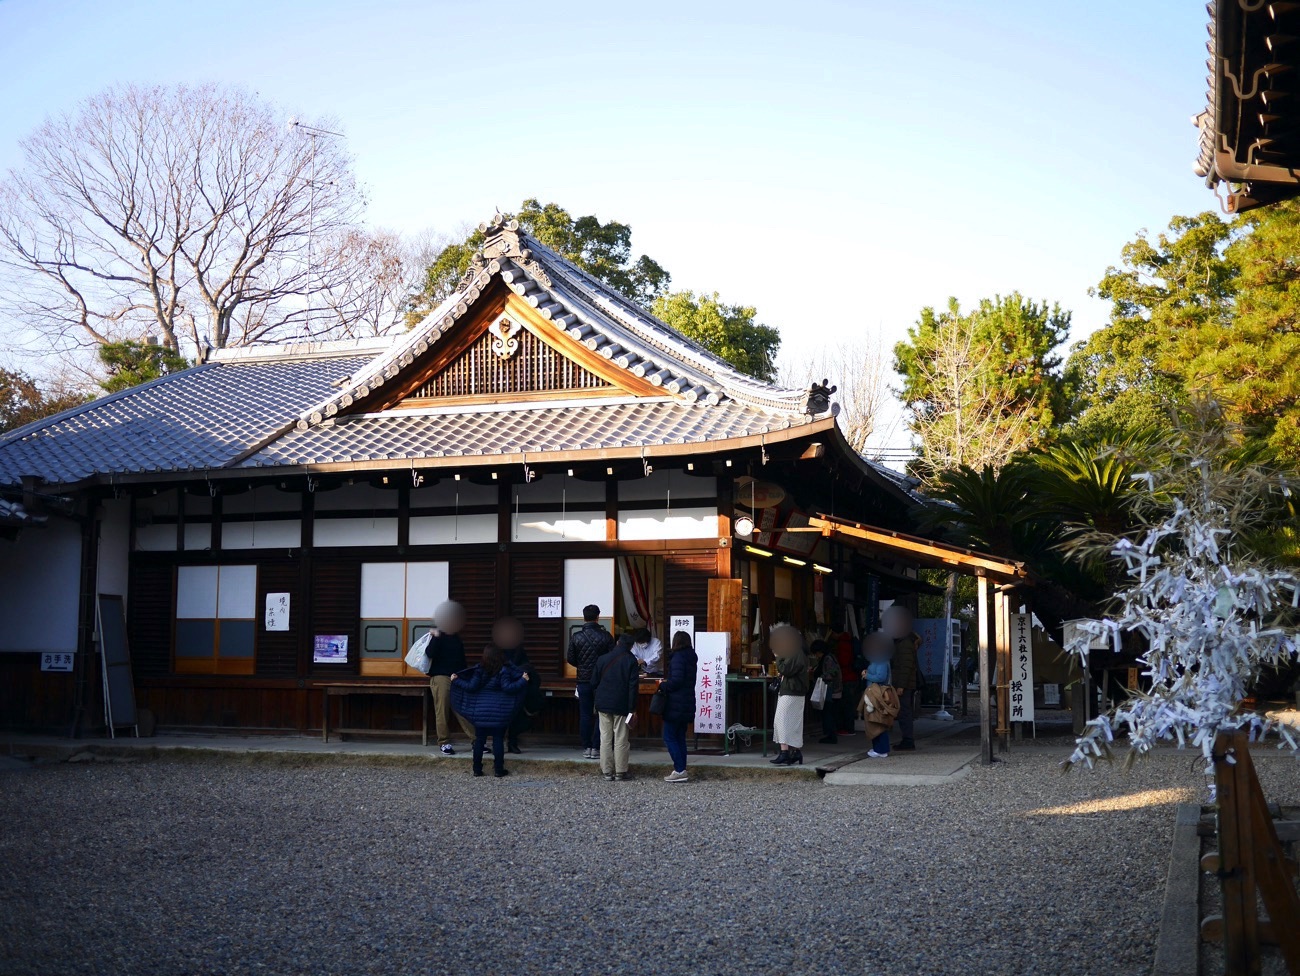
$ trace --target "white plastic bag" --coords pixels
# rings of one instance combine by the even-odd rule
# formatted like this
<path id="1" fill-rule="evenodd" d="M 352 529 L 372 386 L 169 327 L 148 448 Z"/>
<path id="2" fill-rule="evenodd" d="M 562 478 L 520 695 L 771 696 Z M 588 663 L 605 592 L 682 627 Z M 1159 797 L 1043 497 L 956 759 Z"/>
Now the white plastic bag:
<path id="1" fill-rule="evenodd" d="M 428 674 L 432 663 L 427 651 L 433 636 L 433 631 L 428 631 L 419 638 L 412 644 L 405 657 L 405 663 L 409 666 L 418 670 L 424 674 Z"/>
<path id="2" fill-rule="evenodd" d="M 828 686 L 823 678 L 818 677 L 815 683 L 811 696 L 811 702 L 814 708 L 823 708 L 828 692 Z"/>

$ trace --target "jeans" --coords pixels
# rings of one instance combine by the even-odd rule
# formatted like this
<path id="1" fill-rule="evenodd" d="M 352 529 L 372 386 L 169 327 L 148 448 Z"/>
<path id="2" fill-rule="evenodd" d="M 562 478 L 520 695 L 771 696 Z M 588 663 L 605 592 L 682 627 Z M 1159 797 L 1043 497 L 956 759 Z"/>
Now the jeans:
<path id="1" fill-rule="evenodd" d="M 595 748 L 599 745 L 595 729 L 594 694 L 590 682 L 580 682 L 576 684 L 579 714 L 579 730 L 580 744 L 583 749 Z"/>
<path id="2" fill-rule="evenodd" d="M 608 775 L 616 773 L 623 774 L 628 771 L 630 751 L 630 730 L 626 721 L 626 715 L 599 712 L 600 739 L 600 764 L 602 773 Z"/>
<path id="3" fill-rule="evenodd" d="M 663 739 L 666 748 L 672 760 L 674 772 L 685 772 L 687 764 L 687 750 L 686 741 L 687 723 L 681 722 L 672 722 L 665 720 L 663 724 Z"/>
<path id="4" fill-rule="evenodd" d="M 871 743 L 872 750 L 882 755 L 888 755 L 890 752 L 890 732 L 887 730 L 874 737 Z"/>
<path id="5" fill-rule="evenodd" d="M 913 739 L 914 723 L 913 707 L 916 694 L 915 690 L 899 690 L 900 709 L 896 721 L 896 725 L 900 732 L 903 740 L 909 742 Z"/>
<path id="6" fill-rule="evenodd" d="M 495 772 L 500 773 L 504 768 L 504 747 L 505 729 L 499 728 L 489 729 L 478 727 L 473 742 L 473 768 L 476 773 L 481 773 L 483 769 L 482 761 L 487 737 L 491 734 L 492 740 L 492 749 Z"/>

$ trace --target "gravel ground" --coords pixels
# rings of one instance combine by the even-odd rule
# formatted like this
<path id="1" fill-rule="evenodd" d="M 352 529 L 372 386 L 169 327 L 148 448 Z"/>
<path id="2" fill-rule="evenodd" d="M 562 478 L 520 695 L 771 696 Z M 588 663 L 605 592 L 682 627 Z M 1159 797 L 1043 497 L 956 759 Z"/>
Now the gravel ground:
<path id="1" fill-rule="evenodd" d="M 669 786 L 654 778 L 609 784 L 589 775 L 547 775 L 519 768 L 509 780 L 472 779 L 461 762 L 408 765 L 165 761 L 0 768 L 0 972 L 5 974 L 458 973 L 767 974 L 857 972 L 891 974 L 1135 974 L 1150 970 L 1176 801 L 1201 797 L 1188 754 L 1160 756 L 1128 772 L 1058 773 L 1062 750 L 1038 746 L 942 788 L 834 788 L 813 782 L 721 781 Z M 1300 796 L 1300 777 L 1291 761 L 1261 761 L 1266 787 Z M 1093 801 L 1118 797 L 1132 809 L 1097 809 Z"/>

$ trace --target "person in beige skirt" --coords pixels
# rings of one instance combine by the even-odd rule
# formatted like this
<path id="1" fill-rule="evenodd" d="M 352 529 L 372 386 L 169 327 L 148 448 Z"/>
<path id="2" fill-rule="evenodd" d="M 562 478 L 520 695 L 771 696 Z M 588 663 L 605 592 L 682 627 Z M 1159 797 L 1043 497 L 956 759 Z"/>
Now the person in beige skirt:
<path id="1" fill-rule="evenodd" d="M 809 686 L 809 662 L 804 650 L 802 635 L 795 627 L 783 624 L 773 628 L 769 637 L 769 642 L 780 678 L 777 693 L 777 703 L 773 727 L 773 736 L 781 751 L 770 763 L 778 766 L 802 764 L 804 709 Z"/>

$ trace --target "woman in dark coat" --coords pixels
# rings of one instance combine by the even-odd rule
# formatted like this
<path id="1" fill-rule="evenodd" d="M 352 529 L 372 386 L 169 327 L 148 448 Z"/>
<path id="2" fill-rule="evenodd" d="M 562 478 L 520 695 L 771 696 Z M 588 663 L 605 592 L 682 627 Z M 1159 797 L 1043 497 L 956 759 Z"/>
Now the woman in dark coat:
<path id="1" fill-rule="evenodd" d="M 504 617 L 494 624 L 492 634 L 493 644 L 502 649 L 507 663 L 528 674 L 528 685 L 523 698 L 522 706 L 518 708 L 508 728 L 507 741 L 507 752 L 520 755 L 519 736 L 531 728 L 532 718 L 540 712 L 544 700 L 541 690 L 541 678 L 534 670 L 523 644 L 524 636 L 523 627 L 516 617 Z"/>
<path id="2" fill-rule="evenodd" d="M 504 767 L 504 741 L 506 732 L 527 688 L 530 675 L 507 663 L 504 652 L 494 644 L 487 644 L 480 664 L 451 676 L 451 698 L 456 711 L 474 724 L 476 734 L 473 745 L 473 776 L 484 776 L 482 761 L 486 738 L 490 734 L 493 740 L 494 775 L 501 778 L 510 774 Z"/>
<path id="3" fill-rule="evenodd" d="M 688 781 L 686 769 L 687 761 L 686 734 L 687 728 L 694 718 L 695 708 L 696 677 L 698 658 L 688 633 L 680 631 L 674 634 L 668 664 L 668 677 L 661 681 L 660 687 L 667 694 L 663 716 L 663 740 L 673 762 L 673 772 L 664 778 L 667 783 L 683 783 Z"/>

